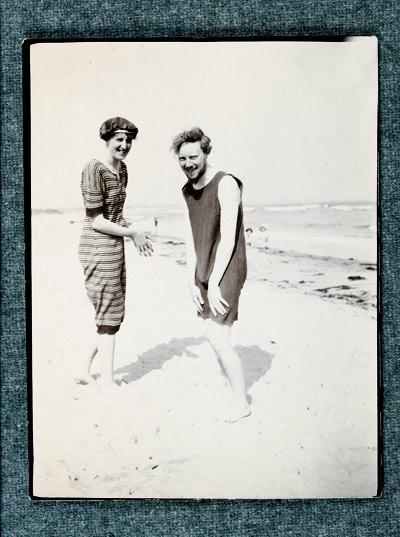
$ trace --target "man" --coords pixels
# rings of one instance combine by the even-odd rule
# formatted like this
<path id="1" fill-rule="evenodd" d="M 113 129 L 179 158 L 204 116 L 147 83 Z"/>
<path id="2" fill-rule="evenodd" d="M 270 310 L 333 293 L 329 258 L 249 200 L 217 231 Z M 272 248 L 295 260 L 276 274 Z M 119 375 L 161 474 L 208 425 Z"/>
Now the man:
<path id="1" fill-rule="evenodd" d="M 187 229 L 186 237 L 188 278 L 191 296 L 198 313 L 205 320 L 207 337 L 215 351 L 223 372 L 227 378 L 233 394 L 233 401 L 226 421 L 235 422 L 249 415 L 250 411 L 246 396 L 242 365 L 239 357 L 231 346 L 231 328 L 238 315 L 238 306 L 240 293 L 246 278 L 247 271 L 242 203 L 241 199 L 242 183 L 232 175 L 220 171 L 214 172 L 208 162 L 208 157 L 211 151 L 211 141 L 200 128 L 194 128 L 180 134 L 174 139 L 172 147 L 176 154 L 180 165 L 188 180 L 182 189 L 187 208 L 185 212 Z"/>

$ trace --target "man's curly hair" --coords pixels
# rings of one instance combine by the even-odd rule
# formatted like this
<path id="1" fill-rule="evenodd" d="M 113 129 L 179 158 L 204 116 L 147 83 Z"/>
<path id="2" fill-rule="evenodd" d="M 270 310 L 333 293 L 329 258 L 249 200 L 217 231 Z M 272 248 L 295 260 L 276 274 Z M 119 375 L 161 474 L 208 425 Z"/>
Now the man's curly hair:
<path id="1" fill-rule="evenodd" d="M 195 127 L 179 134 L 174 138 L 171 149 L 177 154 L 178 154 L 182 145 L 186 143 L 200 142 L 200 146 L 205 155 L 209 155 L 212 149 L 211 142 L 210 138 L 204 134 L 204 133 L 199 127 Z"/>

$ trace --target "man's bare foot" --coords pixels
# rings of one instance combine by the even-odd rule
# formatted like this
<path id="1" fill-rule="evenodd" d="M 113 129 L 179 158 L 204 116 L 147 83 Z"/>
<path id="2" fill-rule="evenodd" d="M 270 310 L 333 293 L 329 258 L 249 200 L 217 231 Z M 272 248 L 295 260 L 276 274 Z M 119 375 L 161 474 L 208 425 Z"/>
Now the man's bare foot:
<path id="1" fill-rule="evenodd" d="M 127 383 L 118 381 L 109 381 L 107 382 L 103 379 L 102 381 L 97 383 L 97 389 L 99 390 L 100 394 L 105 396 L 112 395 L 118 395 L 124 393 L 126 393 Z"/>
<path id="2" fill-rule="evenodd" d="M 229 423 L 234 423 L 246 417 L 250 416 L 251 412 L 250 408 L 246 401 L 235 401 L 229 411 L 225 421 Z"/>

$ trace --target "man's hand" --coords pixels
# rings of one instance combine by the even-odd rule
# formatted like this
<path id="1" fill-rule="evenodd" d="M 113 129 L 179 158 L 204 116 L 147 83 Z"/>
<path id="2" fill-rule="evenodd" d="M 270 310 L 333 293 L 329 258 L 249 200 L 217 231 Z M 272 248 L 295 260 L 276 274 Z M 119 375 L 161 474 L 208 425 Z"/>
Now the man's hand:
<path id="1" fill-rule="evenodd" d="M 203 309 L 202 305 L 204 304 L 204 301 L 202 297 L 200 289 L 193 283 L 189 282 L 189 287 L 191 298 L 196 308 L 199 313 L 202 313 Z"/>
<path id="2" fill-rule="evenodd" d="M 225 308 L 229 306 L 228 302 L 222 297 L 219 286 L 214 284 L 209 284 L 208 291 L 208 299 L 211 311 L 215 317 L 219 313 L 223 316 L 226 312 Z"/>
<path id="3" fill-rule="evenodd" d="M 150 241 L 148 236 L 146 234 L 137 232 L 133 232 L 131 236 L 132 239 L 140 255 L 149 256 L 151 256 L 153 252 L 153 249 Z"/>

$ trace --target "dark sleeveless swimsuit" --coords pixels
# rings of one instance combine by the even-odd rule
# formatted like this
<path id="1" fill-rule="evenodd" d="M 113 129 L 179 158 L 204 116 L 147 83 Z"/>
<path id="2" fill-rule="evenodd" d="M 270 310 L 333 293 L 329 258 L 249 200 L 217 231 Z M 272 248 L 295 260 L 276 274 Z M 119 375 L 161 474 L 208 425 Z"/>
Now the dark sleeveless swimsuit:
<path id="1" fill-rule="evenodd" d="M 235 237 L 235 245 L 231 258 L 219 285 L 222 297 L 230 304 L 225 314 L 214 316 L 210 309 L 207 297 L 208 282 L 213 269 L 217 250 L 220 240 L 220 205 L 218 197 L 218 187 L 221 180 L 225 175 L 231 175 L 236 181 L 242 194 L 243 185 L 240 180 L 230 174 L 220 171 L 213 178 L 206 186 L 201 189 L 196 190 L 189 180 L 184 186 L 182 191 L 188 207 L 197 262 L 196 264 L 195 283 L 200 289 L 204 301 L 203 312 L 198 315 L 204 318 L 211 318 L 221 324 L 231 325 L 238 317 L 238 306 L 240 293 L 246 279 L 247 271 L 246 250 L 243 223 L 243 215 L 242 200 L 239 205 Z"/>

